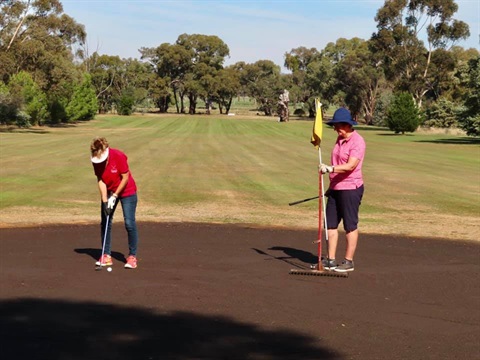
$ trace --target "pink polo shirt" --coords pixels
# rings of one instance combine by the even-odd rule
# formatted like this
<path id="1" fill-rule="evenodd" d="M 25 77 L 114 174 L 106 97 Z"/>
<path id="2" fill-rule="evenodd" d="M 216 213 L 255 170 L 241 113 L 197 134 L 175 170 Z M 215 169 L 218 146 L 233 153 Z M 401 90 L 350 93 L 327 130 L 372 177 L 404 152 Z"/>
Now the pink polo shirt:
<path id="1" fill-rule="evenodd" d="M 340 136 L 338 137 L 335 145 L 332 151 L 331 158 L 331 164 L 334 166 L 347 163 L 349 158 L 353 157 L 361 160 L 353 171 L 342 173 L 330 173 L 330 188 L 333 190 L 349 190 L 356 189 L 363 185 L 362 167 L 366 149 L 366 145 L 364 140 L 361 135 L 359 135 L 357 131 L 353 131 L 350 137 L 346 139 Z"/>

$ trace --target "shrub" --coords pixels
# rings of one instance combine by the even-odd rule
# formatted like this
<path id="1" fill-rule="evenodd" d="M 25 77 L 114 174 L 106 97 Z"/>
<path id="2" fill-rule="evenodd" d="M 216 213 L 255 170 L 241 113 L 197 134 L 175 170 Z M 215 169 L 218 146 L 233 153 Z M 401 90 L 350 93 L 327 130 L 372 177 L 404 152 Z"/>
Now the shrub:
<path id="1" fill-rule="evenodd" d="M 45 93 L 43 93 L 38 85 L 34 81 L 31 75 L 23 71 L 20 72 L 12 76 L 8 84 L 10 92 L 15 100 L 16 98 L 19 105 L 19 109 L 29 115 L 28 123 L 42 125 L 47 119 L 49 115 L 46 97 Z"/>
<path id="2" fill-rule="evenodd" d="M 432 104 L 427 108 L 425 113 L 426 117 L 426 121 L 424 122 L 424 126 L 431 127 L 444 128 L 448 128 L 457 127 L 458 123 L 457 118 L 460 111 L 460 107 L 447 99 L 441 98 L 436 102 Z"/>
<path id="3" fill-rule="evenodd" d="M 386 126 L 386 121 L 388 108 L 389 108 L 394 96 L 391 92 L 385 92 L 380 95 L 375 107 L 373 118 L 373 125 L 378 126 Z"/>
<path id="4" fill-rule="evenodd" d="M 81 84 L 76 86 L 71 100 L 66 108 L 67 117 L 72 121 L 83 120 L 89 120 L 93 119 L 98 109 L 98 104 L 94 88 L 93 88 L 90 75 L 86 74 Z"/>
<path id="5" fill-rule="evenodd" d="M 469 61 L 468 78 L 466 83 L 468 91 L 465 98 L 464 110 L 459 117 L 459 123 L 461 128 L 466 131 L 467 135 L 472 136 L 480 136 L 480 56 L 479 56 Z"/>
<path id="6" fill-rule="evenodd" d="M 49 110 L 51 115 L 50 119 L 50 123 L 53 124 L 58 124 L 62 122 L 67 122 L 68 118 L 64 104 L 59 99 L 55 99 L 50 105 L 50 106 Z"/>
<path id="7" fill-rule="evenodd" d="M 406 92 L 402 92 L 394 96 L 393 100 L 387 111 L 387 124 L 388 128 L 396 133 L 414 132 L 418 127 L 420 123 L 420 116 L 419 111 L 413 99 L 412 95 Z"/>
<path id="8" fill-rule="evenodd" d="M 17 126 L 22 128 L 27 128 L 31 126 L 31 121 L 30 123 L 31 118 L 29 114 L 23 111 L 21 111 L 17 113 L 16 118 L 16 122 L 15 122 Z"/>
<path id="9" fill-rule="evenodd" d="M 135 101 L 134 97 L 128 94 L 123 93 L 125 94 L 122 94 L 117 102 L 117 111 L 119 115 L 131 115 L 133 111 L 133 108 Z"/>
<path id="10" fill-rule="evenodd" d="M 6 85 L 2 82 L 0 82 L 0 124 L 9 125 L 15 123 L 16 116 L 18 109 L 14 102 Z"/>
<path id="11" fill-rule="evenodd" d="M 480 114 L 477 114 L 479 115 L 467 117 L 463 119 L 461 128 L 466 131 L 467 136 L 473 136 L 477 137 L 480 136 Z"/>

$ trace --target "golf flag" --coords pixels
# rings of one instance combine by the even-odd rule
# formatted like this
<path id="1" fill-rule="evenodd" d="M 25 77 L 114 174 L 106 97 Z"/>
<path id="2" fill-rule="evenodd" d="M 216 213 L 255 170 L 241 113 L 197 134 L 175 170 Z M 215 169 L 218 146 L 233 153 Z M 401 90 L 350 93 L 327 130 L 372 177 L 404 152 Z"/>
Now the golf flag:
<path id="1" fill-rule="evenodd" d="M 322 108 L 321 110 L 322 105 L 317 97 L 315 100 L 316 117 L 314 121 L 312 137 L 311 138 L 311 143 L 318 149 L 320 146 L 323 130 L 323 121 Z"/>

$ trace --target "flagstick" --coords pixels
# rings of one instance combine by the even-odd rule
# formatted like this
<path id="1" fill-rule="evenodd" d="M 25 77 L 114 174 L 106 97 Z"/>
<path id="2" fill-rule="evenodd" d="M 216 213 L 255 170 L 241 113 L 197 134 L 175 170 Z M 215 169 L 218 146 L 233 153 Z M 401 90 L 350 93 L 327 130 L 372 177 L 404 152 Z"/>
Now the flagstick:
<path id="1" fill-rule="evenodd" d="M 321 183 L 322 195 L 321 193 L 322 199 L 323 208 L 324 220 L 324 225 L 325 235 L 327 246 L 327 252 L 328 250 L 328 230 L 326 212 L 325 192 L 324 187 L 324 183 L 323 174 L 321 174 Z M 323 164 L 322 159 L 320 147 L 319 148 L 319 156 L 320 164 Z"/>
<path id="2" fill-rule="evenodd" d="M 323 269 L 321 264 L 322 246 L 321 247 L 322 239 L 322 231 L 323 221 L 324 218 L 324 229 L 327 248 L 327 260 L 329 257 L 329 248 L 327 228 L 326 209 L 325 199 L 324 182 L 323 174 L 319 171 L 320 182 L 320 186 L 319 191 L 320 191 L 319 198 L 319 225 L 318 242 L 319 244 L 318 249 L 319 265 L 319 269 Z M 321 148 L 320 145 L 318 149 L 319 157 L 319 161 L 321 166 L 322 162 Z M 323 213 L 323 219 L 322 218 L 322 211 Z"/>
<path id="3" fill-rule="evenodd" d="M 323 177 L 321 173 L 321 171 L 319 171 L 319 208 L 318 213 L 319 211 L 318 218 L 318 241 L 317 239 L 318 247 L 318 270 L 323 271 L 323 266 L 321 261 L 322 255 L 322 218 L 323 200 L 322 196 L 323 188 Z M 321 149 L 319 145 L 318 151 L 320 164 L 321 166 Z"/>

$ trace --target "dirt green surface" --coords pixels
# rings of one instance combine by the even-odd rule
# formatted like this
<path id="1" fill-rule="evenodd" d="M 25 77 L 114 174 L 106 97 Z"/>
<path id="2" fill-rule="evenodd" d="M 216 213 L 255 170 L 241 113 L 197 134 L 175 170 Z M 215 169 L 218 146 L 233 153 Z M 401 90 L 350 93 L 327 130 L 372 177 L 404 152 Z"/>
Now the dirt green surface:
<path id="1" fill-rule="evenodd" d="M 361 235 L 356 261 L 356 270 L 347 278 L 289 275 L 290 268 L 308 271 L 310 264 L 316 261 L 315 231 L 185 223 L 140 223 L 139 266 L 137 270 L 124 270 L 123 263 L 128 247 L 122 222 L 116 222 L 113 235 L 114 264 L 112 272 L 94 270 L 94 262 L 101 252 L 99 225 L 66 225 L 0 229 L 0 337 L 2 357 L 10 359 L 255 359 L 474 359 L 480 352 L 480 291 L 478 285 L 480 270 L 480 245 L 476 242 L 374 235 Z"/>

